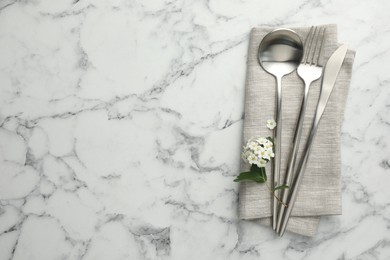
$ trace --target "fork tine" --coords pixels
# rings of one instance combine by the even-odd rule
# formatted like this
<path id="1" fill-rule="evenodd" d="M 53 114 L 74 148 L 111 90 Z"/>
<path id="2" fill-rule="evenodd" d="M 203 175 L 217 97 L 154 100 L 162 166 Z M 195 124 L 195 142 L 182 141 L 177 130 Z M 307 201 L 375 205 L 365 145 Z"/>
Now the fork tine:
<path id="1" fill-rule="evenodd" d="M 310 29 L 305 41 L 304 46 L 304 54 L 302 59 L 302 63 L 305 64 L 307 63 L 309 54 L 310 54 L 309 49 L 310 39 L 313 37 L 311 37 L 313 33 L 314 26 L 313 25 Z"/>
<path id="2" fill-rule="evenodd" d="M 318 27 L 314 27 L 314 30 L 312 36 L 310 40 L 310 45 L 308 51 L 308 56 L 309 62 L 308 60 L 309 65 L 312 65 L 313 63 L 315 52 L 315 47 L 316 49 L 315 43 L 316 45 L 315 38 L 317 34 L 318 36 L 317 31 Z M 312 51 L 313 45 L 313 41 L 314 43 L 314 48 Z M 311 59 L 310 57 L 311 55 Z"/>
<path id="3" fill-rule="evenodd" d="M 312 26 L 309 32 L 304 45 L 304 55 L 302 61 L 303 64 L 305 64 L 317 66 L 319 65 L 324 41 L 325 39 L 325 32 L 326 28 Z"/>
<path id="4" fill-rule="evenodd" d="M 322 51 L 324 45 L 325 37 L 326 28 L 322 28 L 322 33 L 321 37 L 318 37 L 317 47 L 319 45 L 318 55 L 317 59 L 315 63 L 316 66 L 319 65 L 320 61 L 320 59 Z M 320 36 L 320 33 L 319 34 Z"/>

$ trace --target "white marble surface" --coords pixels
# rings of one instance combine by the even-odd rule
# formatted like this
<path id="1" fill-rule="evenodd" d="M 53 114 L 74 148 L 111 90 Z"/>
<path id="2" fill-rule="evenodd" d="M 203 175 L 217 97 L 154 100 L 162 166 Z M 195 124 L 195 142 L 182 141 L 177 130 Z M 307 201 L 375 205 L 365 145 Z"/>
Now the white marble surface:
<path id="1" fill-rule="evenodd" d="M 264 1 L 246 0 L 174 1 L 34 0 L 28 1 L 0 0 L 0 259 L 295 259 L 390 259 L 390 73 L 390 2 L 386 0 L 372 1 L 357 0 L 337 1 Z M 318 236 L 310 238 L 289 234 L 280 239 L 267 228 L 237 220 L 237 184 L 232 182 L 232 176 L 237 174 L 242 126 L 245 68 L 249 30 L 255 26 L 301 26 L 336 22 L 339 27 L 339 39 L 357 51 L 352 82 L 342 131 L 343 193 L 343 216 L 322 218 Z"/>

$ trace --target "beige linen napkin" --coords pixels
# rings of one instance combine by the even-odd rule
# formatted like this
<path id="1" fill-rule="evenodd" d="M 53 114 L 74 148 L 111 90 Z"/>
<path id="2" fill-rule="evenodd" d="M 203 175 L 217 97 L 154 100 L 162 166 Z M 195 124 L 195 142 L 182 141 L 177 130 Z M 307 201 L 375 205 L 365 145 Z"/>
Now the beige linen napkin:
<path id="1" fill-rule="evenodd" d="M 292 232 L 312 237 L 316 234 L 320 215 L 336 215 L 342 213 L 340 175 L 341 168 L 340 149 L 340 132 L 347 93 L 349 88 L 353 62 L 355 54 L 353 51 L 348 51 L 331 96 L 320 123 L 313 145 L 307 167 L 287 229 Z M 243 143 L 252 137 L 267 136 L 272 136 L 273 132 L 265 127 L 267 119 L 274 118 L 275 104 L 275 88 L 276 82 L 274 77 L 263 70 L 259 64 L 257 58 L 258 47 L 264 36 L 275 28 L 254 28 L 251 32 L 248 51 L 244 125 L 243 134 Z M 294 71 L 282 79 L 282 118 L 283 122 L 282 137 L 281 177 L 284 177 L 297 119 L 301 103 L 304 85 L 302 81 Z M 265 185 L 249 182 L 244 182 L 240 184 L 239 203 L 239 215 L 241 219 L 250 219 L 269 225 L 271 213 L 271 194 Z M 310 87 L 307 106 L 298 158 L 300 160 L 311 126 L 319 94 L 321 80 L 317 80 Z M 337 25 L 326 25 L 326 42 L 324 48 L 324 57 L 326 61 L 339 45 L 337 41 Z M 303 43 L 310 28 L 291 28 L 299 34 Z M 249 165 L 242 162 L 241 171 L 248 171 Z M 268 182 L 271 182 L 270 163 L 267 167 Z"/>

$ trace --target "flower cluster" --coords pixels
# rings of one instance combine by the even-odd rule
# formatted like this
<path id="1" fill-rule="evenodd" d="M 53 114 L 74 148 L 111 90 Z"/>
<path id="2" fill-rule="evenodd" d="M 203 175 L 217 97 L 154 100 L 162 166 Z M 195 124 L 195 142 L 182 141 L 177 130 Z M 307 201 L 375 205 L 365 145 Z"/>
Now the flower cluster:
<path id="1" fill-rule="evenodd" d="M 267 138 L 261 137 L 259 138 L 255 138 L 251 139 L 247 142 L 246 146 L 243 147 L 242 157 L 244 161 L 248 162 L 250 164 L 254 164 L 258 166 L 259 168 L 264 167 L 265 167 L 267 162 L 276 155 L 274 154 L 273 149 L 273 144 L 271 140 Z"/>

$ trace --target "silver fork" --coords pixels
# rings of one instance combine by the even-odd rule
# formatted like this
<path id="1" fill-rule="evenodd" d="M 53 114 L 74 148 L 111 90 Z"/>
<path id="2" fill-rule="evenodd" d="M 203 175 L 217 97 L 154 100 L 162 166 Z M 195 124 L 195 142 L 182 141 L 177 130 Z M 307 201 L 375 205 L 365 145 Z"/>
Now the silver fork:
<path id="1" fill-rule="evenodd" d="M 320 63 L 321 54 L 322 54 L 325 37 L 325 28 L 311 27 L 305 42 L 304 45 L 304 54 L 301 63 L 297 69 L 297 73 L 304 82 L 305 85 L 303 98 L 293 141 L 293 147 L 290 155 L 284 185 L 290 185 L 295 166 L 297 154 L 298 152 L 304 118 L 307 102 L 307 97 L 311 83 L 319 79 L 322 75 L 323 67 Z M 288 191 L 285 188 L 282 192 L 282 197 L 281 199 L 283 203 L 280 203 L 277 225 L 276 231 L 279 233 L 281 228 L 281 224 L 288 195 Z"/>

